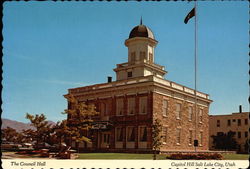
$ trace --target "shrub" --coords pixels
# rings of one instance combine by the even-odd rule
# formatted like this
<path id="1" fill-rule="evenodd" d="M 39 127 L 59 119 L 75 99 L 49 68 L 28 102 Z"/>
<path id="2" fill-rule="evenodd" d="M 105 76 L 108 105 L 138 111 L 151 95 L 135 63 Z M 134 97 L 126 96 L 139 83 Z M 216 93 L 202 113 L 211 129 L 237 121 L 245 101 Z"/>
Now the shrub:
<path id="1" fill-rule="evenodd" d="M 188 153 L 190 154 L 184 154 L 179 153 L 175 154 L 172 154 L 166 158 L 170 159 L 179 160 L 184 159 L 188 159 L 186 160 L 190 159 L 191 161 L 191 159 L 198 160 L 208 160 L 206 159 L 220 160 L 222 159 L 222 155 L 217 153 L 202 153 L 194 154 Z"/>

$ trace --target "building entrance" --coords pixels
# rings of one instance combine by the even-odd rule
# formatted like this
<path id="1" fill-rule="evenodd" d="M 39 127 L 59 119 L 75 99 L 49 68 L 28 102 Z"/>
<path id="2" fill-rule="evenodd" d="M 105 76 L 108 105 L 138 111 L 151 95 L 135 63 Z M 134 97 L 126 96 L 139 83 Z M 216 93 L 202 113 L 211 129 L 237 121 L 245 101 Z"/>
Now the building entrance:
<path id="1" fill-rule="evenodd" d="M 101 132 L 99 135 L 99 140 L 98 138 L 99 142 L 99 146 L 97 147 L 102 148 L 109 148 L 110 146 L 110 137 L 111 133 L 109 132 Z"/>

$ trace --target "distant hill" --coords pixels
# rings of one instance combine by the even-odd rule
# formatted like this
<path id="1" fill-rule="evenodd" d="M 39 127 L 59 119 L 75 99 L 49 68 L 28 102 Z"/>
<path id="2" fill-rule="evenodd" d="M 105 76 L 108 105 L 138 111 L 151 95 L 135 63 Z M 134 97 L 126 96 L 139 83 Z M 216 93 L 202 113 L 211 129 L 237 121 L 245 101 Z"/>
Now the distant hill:
<path id="1" fill-rule="evenodd" d="M 33 125 L 32 127 L 30 123 L 25 123 L 12 120 L 2 118 L 2 124 L 1 129 L 8 128 L 6 127 L 10 127 L 14 129 L 19 132 L 23 131 L 21 130 L 34 129 Z M 48 121 L 49 124 L 53 125 L 57 124 L 56 123 L 52 121 Z"/>

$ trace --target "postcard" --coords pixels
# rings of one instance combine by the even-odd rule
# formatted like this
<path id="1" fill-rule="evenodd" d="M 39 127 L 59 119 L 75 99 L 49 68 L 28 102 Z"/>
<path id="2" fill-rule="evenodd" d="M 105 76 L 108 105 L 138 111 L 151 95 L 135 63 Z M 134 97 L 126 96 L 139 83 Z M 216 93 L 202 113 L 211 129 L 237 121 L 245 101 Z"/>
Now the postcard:
<path id="1" fill-rule="evenodd" d="M 3 3 L 3 35 L 2 114 L 1 139 L 2 165 L 3 169 L 114 169 L 118 168 L 171 169 L 187 169 L 191 168 L 206 169 L 224 169 L 249 168 L 249 142 L 248 65 L 249 42 L 248 37 L 248 3 L 243 1 L 215 1 L 69 1 L 61 2 L 47 1 L 9 2 Z"/>

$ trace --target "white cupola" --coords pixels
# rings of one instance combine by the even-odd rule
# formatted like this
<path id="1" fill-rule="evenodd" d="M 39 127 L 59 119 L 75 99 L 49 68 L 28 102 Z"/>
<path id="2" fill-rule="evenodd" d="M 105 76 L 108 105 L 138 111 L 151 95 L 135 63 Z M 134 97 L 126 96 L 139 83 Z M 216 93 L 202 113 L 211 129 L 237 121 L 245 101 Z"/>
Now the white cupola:
<path id="1" fill-rule="evenodd" d="M 164 76 L 167 72 L 165 71 L 163 66 L 158 65 L 154 63 L 154 50 L 158 42 L 158 41 L 155 40 L 153 33 L 148 27 L 142 24 L 142 18 L 140 24 L 132 29 L 127 40 L 125 40 L 125 45 L 127 46 L 128 50 L 128 61 L 127 63 L 117 64 L 117 68 L 113 70 L 116 72 L 116 76 L 117 80 L 121 80 L 138 77 L 152 75 L 154 75 L 161 78 L 164 78 Z"/>

